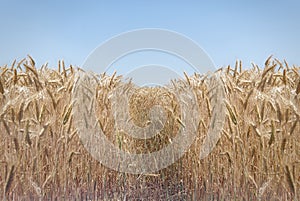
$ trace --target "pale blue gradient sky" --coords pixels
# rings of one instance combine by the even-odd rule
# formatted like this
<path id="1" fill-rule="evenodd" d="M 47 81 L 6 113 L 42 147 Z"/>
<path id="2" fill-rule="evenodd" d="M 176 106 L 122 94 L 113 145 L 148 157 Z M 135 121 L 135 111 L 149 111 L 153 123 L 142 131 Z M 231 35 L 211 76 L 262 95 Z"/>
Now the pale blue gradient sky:
<path id="1" fill-rule="evenodd" d="M 50 66 L 56 66 L 59 59 L 64 59 L 66 63 L 81 66 L 89 53 L 104 41 L 120 33 L 134 29 L 145 28 L 160 28 L 167 29 L 181 33 L 194 40 L 210 55 L 217 67 L 221 67 L 234 64 L 236 59 L 241 59 L 245 65 L 249 66 L 252 61 L 262 66 L 265 59 L 271 54 L 280 59 L 285 59 L 291 64 L 300 65 L 300 5 L 299 1 L 284 0 L 248 1 L 185 1 L 168 0 L 162 1 L 137 1 L 81 1 L 77 0 L 69 1 L 56 0 L 48 1 L 29 0 L 25 1 L 5 0 L 0 0 L 0 65 L 9 64 L 15 59 L 20 59 L 29 54 L 36 60 L 38 65 L 49 62 Z"/>

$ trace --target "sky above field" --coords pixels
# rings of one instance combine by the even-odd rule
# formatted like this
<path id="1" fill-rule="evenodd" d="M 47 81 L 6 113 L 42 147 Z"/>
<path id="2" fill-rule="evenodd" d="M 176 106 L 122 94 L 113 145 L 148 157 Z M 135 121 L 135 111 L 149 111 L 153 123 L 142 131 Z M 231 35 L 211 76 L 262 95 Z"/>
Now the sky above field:
<path id="1" fill-rule="evenodd" d="M 147 28 L 160 28 L 174 31 L 182 34 L 195 41 L 211 58 L 217 67 L 223 67 L 229 64 L 233 65 L 236 59 L 241 59 L 246 66 L 250 66 L 252 62 L 261 65 L 269 55 L 273 54 L 276 58 L 285 59 L 291 64 L 300 65 L 300 18 L 299 14 L 300 6 L 300 1 L 295 0 L 237 1 L 178 1 L 174 0 L 154 1 L 81 1 L 77 0 L 69 1 L 62 1 L 56 0 L 48 1 L 26 0 L 28 1 L 1 0 L 0 13 L 0 65 L 9 64 L 15 59 L 20 59 L 29 54 L 35 59 L 38 65 L 48 62 L 50 67 L 56 67 L 58 59 L 64 59 L 66 63 L 81 67 L 89 54 L 98 46 L 105 41 L 121 33 L 136 29 Z"/>

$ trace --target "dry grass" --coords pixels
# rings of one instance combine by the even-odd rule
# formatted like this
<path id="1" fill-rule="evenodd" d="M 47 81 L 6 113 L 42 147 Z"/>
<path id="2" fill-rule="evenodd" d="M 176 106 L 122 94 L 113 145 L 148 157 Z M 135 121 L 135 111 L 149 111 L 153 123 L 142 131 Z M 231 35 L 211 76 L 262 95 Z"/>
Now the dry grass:
<path id="1" fill-rule="evenodd" d="M 0 148 L 0 186 L 2 198 L 10 200 L 47 199 L 129 200 L 256 200 L 300 200 L 300 83 L 299 68 L 269 57 L 262 69 L 254 65 L 252 69 L 242 70 L 242 63 L 238 61 L 234 69 L 230 67 L 222 69 L 222 80 L 225 86 L 227 115 L 221 138 L 212 153 L 202 160 L 198 160 L 201 145 L 209 128 L 212 109 L 209 99 L 209 78 L 202 75 L 187 77 L 185 83 L 192 86 L 197 96 L 201 119 L 198 130 L 197 138 L 186 154 L 178 161 L 169 167 L 153 174 L 141 175 L 134 175 L 116 172 L 106 168 L 90 156 L 81 143 L 73 124 L 71 93 L 73 88 L 75 71 L 79 70 L 72 67 L 66 68 L 63 62 L 59 62 L 58 70 L 52 70 L 44 66 L 37 69 L 32 57 L 14 63 L 10 66 L 3 66 L 0 70 L 0 121 L 1 135 Z M 160 149 L 171 141 L 180 126 L 179 108 L 175 97 L 163 88 L 138 88 L 130 101 L 129 111 L 135 124 L 141 126 L 146 125 L 149 118 L 149 109 L 156 104 L 160 104 L 167 111 L 167 122 L 160 134 L 148 140 L 137 140 L 122 132 L 117 136 L 112 135 L 114 121 L 110 105 L 109 92 L 122 83 L 117 75 L 109 76 L 103 74 L 98 76 L 97 104 L 96 108 L 100 124 L 106 135 L 115 145 L 125 150 L 138 153 L 152 152 Z"/>

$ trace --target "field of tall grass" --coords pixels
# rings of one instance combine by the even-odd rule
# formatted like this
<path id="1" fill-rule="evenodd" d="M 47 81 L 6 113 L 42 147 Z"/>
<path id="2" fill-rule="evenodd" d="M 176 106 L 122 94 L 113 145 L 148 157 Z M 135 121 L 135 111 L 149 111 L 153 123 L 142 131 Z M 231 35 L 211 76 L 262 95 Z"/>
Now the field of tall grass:
<path id="1" fill-rule="evenodd" d="M 61 60 L 56 71 L 45 65 L 37 68 L 34 61 L 29 55 L 28 58 L 0 68 L 0 198 L 10 200 L 50 200 L 54 199 L 77 200 L 235 200 L 300 200 L 300 67 L 269 57 L 262 68 L 255 65 L 245 70 L 239 60 L 235 66 L 219 69 L 225 92 L 226 118 L 221 137 L 212 152 L 205 158 L 200 160 L 199 155 L 202 144 L 209 128 L 212 109 L 209 92 L 211 88 L 208 76 L 196 74 L 181 81 L 192 87 L 196 95 L 201 118 L 196 139 L 190 148 L 177 162 L 166 168 L 150 174 L 133 174 L 118 172 L 109 169 L 102 165 L 89 154 L 82 144 L 74 124 L 72 94 L 76 72 L 83 70 L 70 66 L 66 67 Z M 94 77 L 97 81 L 97 102 L 95 106 L 100 124 L 106 136 L 115 146 L 130 152 L 141 153 L 158 151 L 172 141 L 181 125 L 178 115 L 180 111 L 175 97 L 162 87 L 145 87 L 136 89 L 130 101 L 129 111 L 135 124 L 141 126 L 147 124 L 150 107 L 159 104 L 167 110 L 167 122 L 159 134 L 150 139 L 144 140 L 136 139 L 125 133 L 113 134 L 114 121 L 109 92 L 122 83 L 121 76 L 101 74 Z"/>

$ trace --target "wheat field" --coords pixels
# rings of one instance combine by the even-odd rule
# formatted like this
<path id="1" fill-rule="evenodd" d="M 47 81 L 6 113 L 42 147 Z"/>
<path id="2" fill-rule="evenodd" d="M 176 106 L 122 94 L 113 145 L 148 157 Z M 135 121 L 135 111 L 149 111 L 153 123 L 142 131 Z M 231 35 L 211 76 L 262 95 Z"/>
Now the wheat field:
<path id="1" fill-rule="evenodd" d="M 0 197 L 5 200 L 209 200 L 300 200 L 300 66 L 291 66 L 286 62 L 269 57 L 261 68 L 254 64 L 251 68 L 243 69 L 241 61 L 237 61 L 235 66 L 219 69 L 225 92 L 226 117 L 221 136 L 212 152 L 205 158 L 200 160 L 199 155 L 202 144 L 209 128 L 212 109 L 209 92 L 211 88 L 207 76 L 196 74 L 180 81 L 176 81 L 192 87 L 197 98 L 197 103 L 201 116 L 195 141 L 183 157 L 169 167 L 150 174 L 133 174 L 118 172 L 105 167 L 91 156 L 82 144 L 74 124 L 72 94 L 76 72 L 84 70 L 71 66 L 66 67 L 63 61 L 59 61 L 57 70 L 45 66 L 37 67 L 33 59 L 29 56 L 25 59 L 0 68 L 0 169 Z M 97 112 L 97 117 L 106 136 L 115 146 L 130 152 L 143 153 L 159 150 L 169 143 L 176 134 L 181 125 L 178 116 L 180 110 L 174 96 L 161 87 L 145 87 L 136 89 L 129 103 L 129 112 L 136 125 L 142 126 L 146 124 L 149 118 L 149 108 L 158 104 L 167 109 L 167 122 L 158 135 L 146 140 L 138 140 L 124 133 L 113 135 L 114 120 L 108 93 L 121 84 L 122 80 L 120 75 L 99 74 L 94 76 L 97 81 L 97 103 L 94 108 Z"/>

